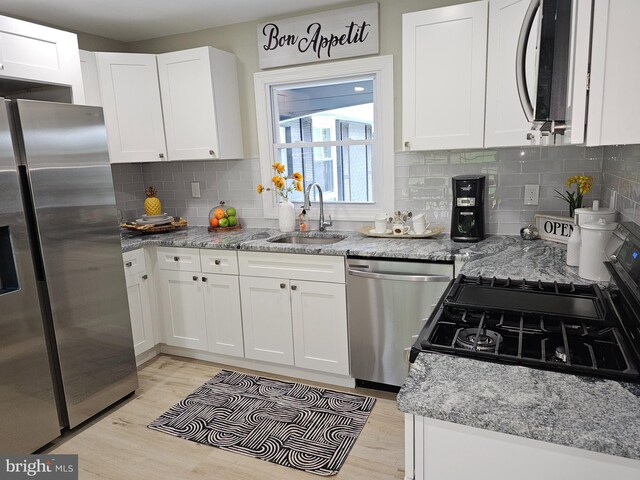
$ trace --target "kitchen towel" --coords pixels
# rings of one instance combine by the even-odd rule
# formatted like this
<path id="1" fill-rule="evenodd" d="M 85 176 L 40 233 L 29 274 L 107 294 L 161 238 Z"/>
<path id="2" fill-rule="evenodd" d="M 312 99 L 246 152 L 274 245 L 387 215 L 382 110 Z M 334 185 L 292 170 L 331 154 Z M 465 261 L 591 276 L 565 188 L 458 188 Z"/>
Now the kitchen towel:
<path id="1" fill-rule="evenodd" d="M 375 404 L 374 398 L 316 387 L 223 370 L 151 423 L 147 427 L 182 438 L 324 476 L 336 475 L 346 459 Z"/>

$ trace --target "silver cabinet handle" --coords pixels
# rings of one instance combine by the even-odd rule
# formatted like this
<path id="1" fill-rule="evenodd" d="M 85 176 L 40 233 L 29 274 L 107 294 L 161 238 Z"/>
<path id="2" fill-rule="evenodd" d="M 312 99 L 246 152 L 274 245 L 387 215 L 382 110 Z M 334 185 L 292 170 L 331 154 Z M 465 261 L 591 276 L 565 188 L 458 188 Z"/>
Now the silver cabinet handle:
<path id="1" fill-rule="evenodd" d="M 281 283 L 280 286 L 281 290 L 282 289 L 286 288 L 286 284 L 285 283 Z"/>
<path id="2" fill-rule="evenodd" d="M 179 261 L 179 257 L 177 256 L 176 256 L 173 258 L 175 262 L 178 262 Z"/>
<path id="3" fill-rule="evenodd" d="M 218 259 L 217 258 L 214 262 L 215 265 L 219 265 L 221 264 L 221 260 Z"/>
<path id="4" fill-rule="evenodd" d="M 159 158 L 162 159 L 163 159 L 165 155 L 163 154 L 165 153 L 159 153 Z"/>
<path id="5" fill-rule="evenodd" d="M 410 143 L 409 141 L 405 141 L 404 144 L 405 148 L 410 148 Z"/>
<path id="6" fill-rule="evenodd" d="M 125 266 L 128 268 L 132 267 L 132 265 L 133 265 L 131 261 L 127 262 L 126 262 Z"/>
<path id="7" fill-rule="evenodd" d="M 205 282 L 207 282 L 207 277 L 202 277 L 202 281 Z"/>
<path id="8" fill-rule="evenodd" d="M 148 279 L 148 275 L 146 274 L 142 276 L 142 280 L 146 280 Z"/>
<path id="9" fill-rule="evenodd" d="M 198 276 L 194 276 L 191 278 L 195 281 L 197 281 L 198 280 Z"/>
<path id="10" fill-rule="evenodd" d="M 530 133 L 527 133 L 526 138 L 528 140 L 534 140 L 535 137 L 534 134 Z"/>
<path id="11" fill-rule="evenodd" d="M 296 285 L 292 285 L 291 288 L 291 290 L 295 290 L 293 291 L 297 290 L 297 286 Z"/>
<path id="12" fill-rule="evenodd" d="M 213 157 L 217 156 L 216 155 L 214 150 L 209 150 L 209 155 L 211 155 Z"/>
<path id="13" fill-rule="evenodd" d="M 534 118 L 534 111 L 527 87 L 526 74 L 526 49 L 527 43 L 534 19 L 541 2 L 541 0 L 532 0 L 525 15 L 518 39 L 516 57 L 516 85 L 521 105 L 526 118 L 528 122 L 533 122 Z"/>
<path id="14" fill-rule="evenodd" d="M 452 277 L 444 275 L 415 275 L 397 274 L 383 273 L 365 272 L 357 270 L 349 269 L 348 272 L 351 275 L 360 277 L 378 279 L 400 281 L 425 282 L 449 282 Z"/>
<path id="15" fill-rule="evenodd" d="M 4 70 L 4 64 L 1 64 L 0 62 L 0 70 Z"/>

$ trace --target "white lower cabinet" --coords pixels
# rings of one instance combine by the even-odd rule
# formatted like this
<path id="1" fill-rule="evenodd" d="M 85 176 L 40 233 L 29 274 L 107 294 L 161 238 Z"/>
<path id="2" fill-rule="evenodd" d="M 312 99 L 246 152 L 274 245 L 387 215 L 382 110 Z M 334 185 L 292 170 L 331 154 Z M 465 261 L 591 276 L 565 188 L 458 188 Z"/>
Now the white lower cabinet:
<path id="1" fill-rule="evenodd" d="M 570 447 L 428 418 L 405 413 L 405 480 L 456 480 L 470 478 L 481 480 L 536 480 L 550 478 L 593 480 L 611 479 L 620 480 L 637 480 L 640 476 L 640 461 Z M 468 475 L 471 467 L 480 465 L 486 468 L 473 468 L 473 476 Z"/>
<path id="2" fill-rule="evenodd" d="M 295 365 L 299 367 L 346 375 L 349 375 L 349 361 L 346 306 L 346 289 L 344 284 L 302 281 L 292 280 L 290 288 L 291 292 L 291 306 L 293 322 L 293 337 Z"/>
<path id="3" fill-rule="evenodd" d="M 164 340 L 167 345 L 206 350 L 208 345 L 203 296 L 204 287 L 199 272 L 186 272 L 166 270 L 161 270 L 159 286 L 165 335 Z"/>
<path id="4" fill-rule="evenodd" d="M 289 365 L 294 365 L 294 357 L 292 327 L 292 320 L 288 279 L 241 276 L 240 280 L 242 304 L 242 314 L 244 333 L 245 355 L 248 358 Z"/>
<path id="5" fill-rule="evenodd" d="M 149 273 L 151 269 L 146 261 L 144 248 L 123 253 L 123 265 L 124 269 L 134 347 L 134 351 L 136 356 L 147 351 L 156 345 L 156 336 L 152 309 L 153 283 Z"/>
<path id="6" fill-rule="evenodd" d="M 347 323 L 346 290 L 344 279 L 344 261 L 341 257 L 251 252 L 239 252 L 239 260 L 245 352 L 247 358 L 294 366 L 307 369 L 342 375 L 349 375 L 349 361 Z"/>
<path id="7" fill-rule="evenodd" d="M 233 275 L 203 274 L 203 296 L 208 350 L 215 353 L 241 357 L 244 356 L 243 337 L 240 297 L 240 291 L 238 277 Z"/>

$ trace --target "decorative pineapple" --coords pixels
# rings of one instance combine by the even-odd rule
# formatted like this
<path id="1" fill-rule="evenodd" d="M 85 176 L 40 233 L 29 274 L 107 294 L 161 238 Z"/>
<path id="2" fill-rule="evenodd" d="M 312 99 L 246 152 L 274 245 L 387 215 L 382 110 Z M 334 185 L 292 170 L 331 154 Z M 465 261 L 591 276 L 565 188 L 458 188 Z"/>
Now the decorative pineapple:
<path id="1" fill-rule="evenodd" d="M 145 199 L 144 203 L 144 207 L 145 213 L 149 216 L 157 216 L 162 214 L 162 205 L 160 200 L 156 197 L 157 191 L 153 186 L 151 186 L 147 188 L 146 187 L 145 192 L 148 198 Z"/>

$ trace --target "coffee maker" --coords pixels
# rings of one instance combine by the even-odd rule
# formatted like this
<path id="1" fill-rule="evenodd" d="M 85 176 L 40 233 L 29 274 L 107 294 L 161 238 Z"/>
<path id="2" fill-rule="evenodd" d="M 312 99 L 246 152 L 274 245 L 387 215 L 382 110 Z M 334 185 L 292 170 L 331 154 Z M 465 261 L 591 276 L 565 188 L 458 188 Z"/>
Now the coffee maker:
<path id="1" fill-rule="evenodd" d="M 485 176 L 469 175 L 460 175 L 452 178 L 453 196 L 453 206 L 451 222 L 451 240 L 458 242 L 477 242 L 484 239 L 485 230 L 484 227 L 484 206 Z"/>

